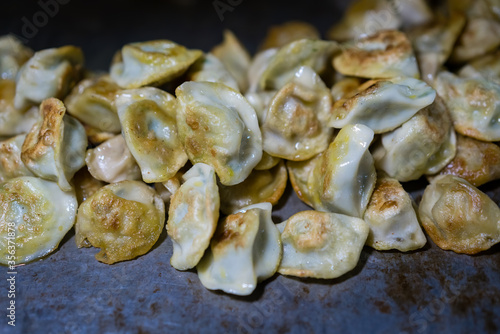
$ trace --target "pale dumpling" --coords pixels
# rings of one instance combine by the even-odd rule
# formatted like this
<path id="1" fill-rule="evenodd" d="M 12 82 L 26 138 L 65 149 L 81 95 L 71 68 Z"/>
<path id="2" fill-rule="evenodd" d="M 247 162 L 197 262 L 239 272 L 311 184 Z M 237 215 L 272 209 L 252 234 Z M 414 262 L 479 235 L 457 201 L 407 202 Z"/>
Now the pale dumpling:
<path id="1" fill-rule="evenodd" d="M 141 88 L 121 91 L 116 98 L 116 104 L 124 138 L 128 148 L 137 162 L 141 170 L 143 180 L 149 183 L 166 181 L 174 176 L 187 162 L 188 158 L 177 133 L 176 116 L 177 101 L 174 96 L 162 90 L 152 87 Z"/>
<path id="2" fill-rule="evenodd" d="M 85 165 L 85 154 L 87 146 L 87 139 L 84 128 L 79 121 L 65 113 L 66 109 L 64 105 L 60 100 L 54 98 L 50 98 L 41 102 L 40 109 L 41 118 L 33 127 L 27 135 L 22 147 L 21 158 L 23 162 L 30 171 L 37 176 L 45 179 L 57 182 L 60 188 L 64 191 L 69 191 L 71 188 L 70 181 L 76 172 Z"/>
<path id="3" fill-rule="evenodd" d="M 9 80 L 0 80 L 0 136 L 14 136 L 23 133 L 27 133 L 37 121 L 39 117 L 38 107 L 25 107 L 20 109 L 14 108 L 14 103 L 16 82 Z"/>
<path id="4" fill-rule="evenodd" d="M 0 79 L 5 80 L 15 80 L 16 75 L 20 68 L 28 59 L 32 57 L 33 51 L 29 48 L 23 45 L 18 39 L 11 35 L 0 36 Z"/>
<path id="5" fill-rule="evenodd" d="M 158 239 L 164 226 L 165 218 L 165 210 L 164 203 L 152 188 L 140 181 L 123 181 L 118 183 L 108 185 L 101 188 L 80 205 L 75 228 L 75 240 L 78 247 L 92 247 L 100 248 L 100 252 L 95 255 L 96 260 L 107 264 L 111 264 L 121 261 L 130 260 L 146 253 L 151 249 Z"/>
<path id="6" fill-rule="evenodd" d="M 451 175 L 438 176 L 426 189 L 419 207 L 419 215 L 424 228 L 433 241 L 441 248 L 447 250 L 452 250 L 457 253 L 474 254 L 488 249 L 500 241 L 500 207 L 485 194 L 461 178 Z"/>
<path id="7" fill-rule="evenodd" d="M 17 109 L 21 109 L 31 105 L 36 105 L 49 98 L 54 97 L 60 99 L 64 98 L 78 81 L 80 79 L 84 61 L 84 57 L 81 49 L 74 46 L 65 46 L 58 48 L 53 48 L 40 51 L 35 53 L 21 68 L 16 78 L 16 92 L 14 104 Z"/>
<path id="8" fill-rule="evenodd" d="M 281 237 L 283 245 L 283 257 L 278 270 L 280 274 L 292 276 L 331 279 L 339 277 L 355 268 L 359 260 L 361 252 L 369 232 L 369 226 L 361 219 L 334 213 L 314 211 L 302 211 L 292 216 L 277 226 L 281 231 Z"/>
<path id="9" fill-rule="evenodd" d="M 182 178 L 184 182 L 175 192 L 171 198 L 166 229 L 173 245 L 173 254 L 170 260 L 171 265 L 178 270 L 185 270 L 193 268 L 197 265 L 208 247 L 211 239 L 216 229 L 219 216 L 219 208 L 220 204 L 219 193 L 214 169 L 211 166 L 201 163 L 196 164 L 184 174 Z"/>
<path id="10" fill-rule="evenodd" d="M 233 185 L 242 182 L 259 162 L 262 156 L 262 137 L 255 111 L 245 98 L 237 91 L 221 83 L 199 82 L 185 82 L 176 89 L 176 93 L 179 104 L 177 111 L 177 126 L 179 133 L 179 137 L 184 146 L 190 161 L 194 164 L 201 162 L 213 166 L 223 185 Z"/>
<path id="11" fill-rule="evenodd" d="M 72 228 L 75 220 L 78 205 L 74 191 L 65 192 L 60 189 L 56 183 L 38 178 L 26 176 L 12 179 L 0 184 L 0 263 L 7 265 L 17 265 L 38 259 L 54 251 L 68 231 Z"/>
<path id="12" fill-rule="evenodd" d="M 330 91 L 316 73 L 310 67 L 304 66 L 299 68 L 290 82 L 280 89 L 272 99 L 264 115 L 261 127 L 263 143 L 263 150 L 270 155 L 277 157 L 295 161 L 306 160 L 326 149 L 331 140 L 334 130 L 328 127 L 327 122 L 332 104 L 332 97 Z"/>
<path id="13" fill-rule="evenodd" d="M 263 91 L 259 85 L 260 79 L 262 75 L 266 70 L 269 65 L 278 51 L 279 49 L 275 48 L 271 48 L 257 53 L 253 58 L 249 66 L 247 73 L 249 85 L 248 89 L 245 93 L 255 93 Z"/>
<path id="14" fill-rule="evenodd" d="M 186 76 L 189 81 L 194 81 L 201 82 L 205 81 L 210 82 L 217 82 L 222 83 L 234 89 L 235 90 L 239 91 L 238 84 L 235 79 L 220 60 L 212 54 L 208 53 L 202 57 L 197 60 L 189 70 Z"/>
<path id="15" fill-rule="evenodd" d="M 122 135 L 118 135 L 96 147 L 87 151 L 85 160 L 89 171 L 92 176 L 98 180 L 104 181 L 108 183 L 114 183 L 126 180 L 141 180 L 141 171 L 130 151 L 128 148 Z"/>
<path id="16" fill-rule="evenodd" d="M 22 146 L 26 137 L 26 134 L 22 134 L 0 142 L 0 182 L 6 181 L 10 179 L 22 176 L 34 176 L 31 172 L 24 164 L 21 159 L 21 152 Z"/>
<path id="17" fill-rule="evenodd" d="M 421 248 L 426 244 L 427 240 L 421 228 L 410 196 L 398 181 L 385 175 L 379 175 L 377 181 L 376 186 L 364 215 L 364 221 L 370 226 L 370 232 L 366 244 L 371 247 L 378 250 L 387 250 L 396 249 L 404 252 L 414 250 Z"/>
<path id="18" fill-rule="evenodd" d="M 220 289 L 227 293 L 239 295 L 250 295 L 256 287 L 257 283 L 273 276 L 278 268 L 281 259 L 282 249 L 280 234 L 277 228 L 271 220 L 271 203 L 260 203 L 243 208 L 238 212 L 228 216 L 219 223 L 215 234 L 205 255 L 197 267 L 198 275 L 202 284 L 208 289 L 213 290 Z"/>
<path id="19" fill-rule="evenodd" d="M 203 52 L 199 50 L 190 50 L 171 41 L 165 40 L 155 40 L 144 42 L 132 43 L 125 45 L 115 57 L 111 66 L 110 71 L 111 78 L 121 87 L 129 89 L 145 86 L 157 86 L 167 82 L 176 78 L 183 74 L 198 58 L 202 56 Z"/>

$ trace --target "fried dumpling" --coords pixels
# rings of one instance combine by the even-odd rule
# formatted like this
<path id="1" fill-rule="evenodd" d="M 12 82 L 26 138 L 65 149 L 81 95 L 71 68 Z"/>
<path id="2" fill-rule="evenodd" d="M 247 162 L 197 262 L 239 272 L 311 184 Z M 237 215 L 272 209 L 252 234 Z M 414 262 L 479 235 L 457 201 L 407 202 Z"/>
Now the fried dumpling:
<path id="1" fill-rule="evenodd" d="M 500 44 L 500 24 L 499 20 L 482 17 L 474 17 L 468 19 L 464 30 L 458 40 L 450 57 L 451 61 L 458 63 L 464 62 L 486 54 L 487 53 L 496 49 Z"/>
<path id="2" fill-rule="evenodd" d="M 218 224 L 215 234 L 205 255 L 197 267 L 198 275 L 202 284 L 207 288 L 213 290 L 220 289 L 227 293 L 239 295 L 250 295 L 256 287 L 257 283 L 271 277 L 277 270 L 281 259 L 282 249 L 279 231 L 272 221 L 271 216 L 271 203 L 258 203 L 244 208 L 240 211 L 227 217 Z"/>
<path id="3" fill-rule="evenodd" d="M 451 114 L 455 129 L 460 134 L 485 141 L 500 141 L 500 85 L 480 77 L 474 78 L 460 78 L 449 72 L 441 72 L 438 76 L 435 85 L 437 92 L 444 100 Z"/>
<path id="4" fill-rule="evenodd" d="M 0 36 L 0 79 L 7 80 L 15 80 L 17 73 L 22 65 L 33 55 L 33 51 L 29 48 L 23 45 L 18 39 L 11 35 Z"/>
<path id="5" fill-rule="evenodd" d="M 260 161 L 254 168 L 256 170 L 266 170 L 270 169 L 274 167 L 282 161 L 283 159 L 272 156 L 265 152 L 263 152 L 262 157 Z"/>
<path id="6" fill-rule="evenodd" d="M 122 47 L 113 60 L 110 70 L 111 78 L 121 87 L 129 89 L 145 86 L 157 86 L 167 82 L 176 78 L 183 74 L 198 58 L 202 56 L 203 52 L 199 50 L 190 50 L 171 41 L 165 40 L 154 40 L 145 42 L 131 43 Z"/>
<path id="7" fill-rule="evenodd" d="M 438 174 L 443 175 L 449 174 L 457 176 L 464 179 L 476 187 L 486 183 L 500 178 L 500 147 L 494 143 L 480 141 L 469 137 L 457 135 L 457 149 L 455 157 Z"/>
<path id="8" fill-rule="evenodd" d="M 77 199 L 79 204 L 83 203 L 85 200 L 91 196 L 101 188 L 107 184 L 102 181 L 98 180 L 91 175 L 87 167 L 85 166 L 79 170 L 74 176 L 72 180 L 72 184 L 76 194 Z"/>
<path id="9" fill-rule="evenodd" d="M 359 88 L 363 82 L 361 78 L 353 77 L 344 77 L 339 80 L 335 82 L 331 89 L 332 96 L 334 103 L 342 99 L 346 99 L 350 98 L 359 93 Z"/>
<path id="10" fill-rule="evenodd" d="M 332 103 L 332 97 L 330 91 L 316 73 L 310 67 L 302 66 L 295 74 L 291 81 L 278 91 L 271 101 L 265 113 L 261 127 L 264 151 L 273 156 L 295 161 L 300 160 L 306 160 L 326 149 L 333 135 L 333 129 L 329 128 L 327 124 Z"/>
<path id="11" fill-rule="evenodd" d="M 419 71 L 415 55 L 414 54 L 411 43 L 404 33 L 394 30 L 382 31 L 354 42 L 343 49 L 343 52 L 334 58 L 333 63 L 334 68 L 339 72 L 344 75 L 368 78 L 385 78 L 404 77 L 419 78 Z"/>
<path id="12" fill-rule="evenodd" d="M 194 81 L 201 82 L 205 81 L 210 82 L 217 82 L 222 83 L 238 91 L 239 89 L 238 84 L 233 76 L 229 72 L 221 61 L 211 53 L 206 54 L 195 62 L 187 74 L 187 79 L 190 81 Z"/>
<path id="13" fill-rule="evenodd" d="M 219 215 L 219 208 L 220 204 L 219 193 L 214 169 L 211 166 L 201 163 L 196 164 L 183 175 L 183 182 L 179 189 L 176 190 L 171 199 L 168 215 L 167 230 L 173 245 L 173 253 L 170 262 L 173 267 L 179 270 L 186 270 L 195 267 L 199 262 L 208 246 L 217 226 Z"/>
<path id="14" fill-rule="evenodd" d="M 260 47 L 261 50 L 264 50 L 274 48 L 279 48 L 294 41 L 302 39 L 320 39 L 320 35 L 317 29 L 312 25 L 306 22 L 300 21 L 290 21 L 284 23 L 280 25 L 275 25 L 270 27 L 267 32 L 266 36 Z"/>
<path id="15" fill-rule="evenodd" d="M 104 181 L 108 183 L 114 183 L 126 180 L 141 180 L 141 171 L 130 151 L 127 146 L 125 141 L 122 135 L 118 135 L 96 147 L 87 151 L 85 160 L 89 171 L 92 176 L 98 180 Z"/>
<path id="16" fill-rule="evenodd" d="M 37 176 L 45 179 L 58 182 L 59 187 L 64 191 L 72 190 L 69 182 L 77 171 L 85 165 L 85 154 L 87 146 L 87 139 L 84 127 L 74 118 L 66 114 L 66 109 L 64 105 L 60 100 L 54 98 L 50 98 L 41 102 L 40 109 L 41 118 L 33 127 L 27 135 L 22 147 L 21 158 L 23 162 L 30 171 Z"/>
<path id="17" fill-rule="evenodd" d="M 249 205 L 255 204 L 263 202 L 268 202 L 274 205 L 279 201 L 285 190 L 288 178 L 285 163 L 281 160 L 278 165 L 270 169 L 264 170 L 253 170 L 251 174 L 242 182 L 233 186 L 226 186 L 222 185 L 219 187 L 221 203 L 220 209 L 225 214 L 231 214 Z"/>
<path id="18" fill-rule="evenodd" d="M 130 260 L 146 253 L 151 249 L 158 239 L 164 226 L 165 216 L 165 210 L 164 203 L 152 188 L 140 181 L 124 181 L 108 185 L 100 189 L 80 205 L 75 228 L 75 240 L 78 247 L 92 247 L 100 248 L 100 252 L 94 256 L 98 261 L 110 264 L 121 261 Z"/>
<path id="19" fill-rule="evenodd" d="M 248 89 L 245 93 L 254 93 L 261 92 L 262 90 L 259 85 L 259 82 L 262 75 L 266 70 L 269 65 L 278 51 L 279 49 L 275 48 L 271 48 L 260 52 L 255 55 L 252 60 L 249 66 L 247 74 L 248 78 L 249 85 Z"/>
<path id="20" fill-rule="evenodd" d="M 229 30 L 225 30 L 223 43 L 213 48 L 211 53 L 221 61 L 230 73 L 236 80 L 240 91 L 242 92 L 246 92 L 248 88 L 248 81 L 247 72 L 251 60 L 248 52 L 233 33 Z"/>
<path id="21" fill-rule="evenodd" d="M 240 93 L 223 84 L 206 82 L 185 82 L 176 89 L 179 106 L 177 110 L 177 125 L 180 139 L 184 146 L 190 161 L 194 164 L 201 162 L 213 166 L 223 185 L 234 185 L 242 182 L 259 162 L 262 156 L 262 138 L 255 110 Z"/>
<path id="22" fill-rule="evenodd" d="M 494 53 L 489 54 L 483 57 L 475 59 L 462 68 L 458 73 L 460 77 L 468 78 L 481 76 L 487 80 L 500 84 L 500 49 Z"/>
<path id="23" fill-rule="evenodd" d="M 327 279 L 335 278 L 343 275 L 356 267 L 363 247 L 369 232 L 369 226 L 361 219 L 340 214 L 314 211 L 302 211 L 292 216 L 287 220 L 278 225 L 278 229 L 282 230 L 281 237 L 283 245 L 283 257 L 278 270 L 279 274 L 301 277 L 309 277 Z"/>
<path id="24" fill-rule="evenodd" d="M 10 179 L 22 176 L 34 176 L 31 172 L 24 164 L 21 159 L 21 151 L 26 135 L 22 134 L 17 136 L 16 136 L 0 142 L 0 182 L 6 181 Z"/>
<path id="25" fill-rule="evenodd" d="M 335 103 L 333 107 L 328 125 L 337 128 L 341 128 L 348 124 L 363 124 L 369 127 L 377 134 L 387 132 L 392 130 L 399 126 L 409 119 L 421 109 L 428 106 L 434 101 L 436 94 L 435 90 L 424 82 L 413 78 L 395 78 L 388 81 L 370 81 L 358 88 L 359 93 L 345 100 L 340 100 Z"/>
<path id="26" fill-rule="evenodd" d="M 27 133 L 39 118 L 38 108 L 34 107 L 30 108 L 26 107 L 20 109 L 14 108 L 15 87 L 16 85 L 14 81 L 8 80 L 0 80 L 0 136 L 14 136 L 23 133 Z"/>
<path id="27" fill-rule="evenodd" d="M 421 248 L 426 244 L 427 240 L 421 228 L 411 199 L 409 195 L 398 181 L 385 175 L 378 175 L 376 186 L 364 215 L 364 221 L 370 226 L 370 232 L 366 244 L 371 247 L 378 250 L 387 250 L 396 249 L 404 252 L 414 250 Z"/>
<path id="28" fill-rule="evenodd" d="M 317 182 L 313 173 L 322 161 L 323 152 L 310 159 L 305 161 L 286 161 L 287 168 L 290 182 L 297 196 L 301 201 L 310 206 L 313 207 L 317 206 L 317 200 L 315 197 L 315 187 L 317 186 Z"/>
<path id="29" fill-rule="evenodd" d="M 35 53 L 20 69 L 16 79 L 16 92 L 14 104 L 17 109 L 22 109 L 31 105 L 36 105 L 48 98 L 54 97 L 60 99 L 64 98 L 78 81 L 80 79 L 84 61 L 84 57 L 81 49 L 73 46 L 65 46 L 58 48 L 53 48 L 40 51 Z"/>
<path id="30" fill-rule="evenodd" d="M 68 113 L 84 123 L 100 131 L 119 133 L 121 128 L 115 105 L 115 99 L 116 95 L 120 89 L 118 85 L 111 80 L 108 76 L 103 76 L 95 78 L 85 79 L 78 83 L 64 101 L 67 108 Z"/>
<path id="31" fill-rule="evenodd" d="M 167 209 L 171 200 L 172 195 L 180 188 L 182 182 L 182 178 L 185 172 L 192 167 L 190 163 L 188 163 L 173 177 L 164 182 L 159 182 L 154 184 L 157 194 L 161 197 L 164 202 Z"/>
<path id="32" fill-rule="evenodd" d="M 500 208 L 488 196 L 466 181 L 453 175 L 444 175 L 436 178 L 425 190 L 419 209 L 419 215 L 424 228 L 433 241 L 441 248 L 447 250 L 452 250 L 457 253 L 474 254 L 488 249 L 500 241 Z"/>
<path id="33" fill-rule="evenodd" d="M 12 179 L 0 184 L 0 263 L 7 265 L 25 263 L 42 257 L 54 251 L 65 235 L 72 227 L 75 220 L 78 205 L 74 191 L 63 192 L 56 183 L 38 178 L 26 176 Z"/>
<path id="34" fill-rule="evenodd" d="M 434 103 L 421 110 L 401 126 L 390 132 L 382 134 L 381 139 L 374 145 L 373 154 L 377 168 L 382 170 L 399 181 L 406 181 L 415 180 L 426 174 L 435 174 L 447 165 L 456 154 L 456 137 L 448 111 L 442 99 L 437 96 Z"/>
<path id="35" fill-rule="evenodd" d="M 166 181 L 175 175 L 180 168 L 184 166 L 188 158 L 177 133 L 176 116 L 177 100 L 170 94 L 154 87 L 145 87 L 143 88 L 121 91 L 116 98 L 116 104 L 122 128 L 122 132 L 126 142 L 127 146 L 140 167 L 143 180 L 149 183 Z"/>
<path id="36" fill-rule="evenodd" d="M 294 41 L 282 47 L 278 51 L 272 58 L 260 77 L 259 81 L 260 89 L 267 90 L 280 89 L 295 76 L 300 67 L 305 66 L 312 68 L 316 73 L 320 74 L 326 69 L 333 54 L 339 50 L 339 45 L 332 41 L 315 40 L 307 39 Z"/>

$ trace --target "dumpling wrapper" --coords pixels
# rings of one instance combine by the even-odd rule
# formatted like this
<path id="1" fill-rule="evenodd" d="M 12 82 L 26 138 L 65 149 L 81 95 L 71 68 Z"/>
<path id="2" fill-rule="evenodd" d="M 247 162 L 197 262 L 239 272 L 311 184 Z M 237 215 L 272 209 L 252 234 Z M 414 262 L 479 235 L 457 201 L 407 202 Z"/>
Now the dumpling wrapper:
<path id="1" fill-rule="evenodd" d="M 336 70 L 344 75 L 368 78 L 385 78 L 404 77 L 419 78 L 420 76 L 418 67 L 411 43 L 404 33 L 394 30 L 382 31 L 368 37 L 363 38 L 348 45 L 343 49 L 342 53 L 335 57 L 333 61 L 333 65 Z"/>
<path id="2" fill-rule="evenodd" d="M 73 187 L 75 191 L 77 200 L 78 200 L 78 205 L 82 203 L 96 192 L 101 188 L 107 184 L 102 181 L 98 180 L 91 175 L 86 166 L 82 167 L 74 176 L 72 180 Z"/>
<path id="3" fill-rule="evenodd" d="M 470 18 L 469 17 L 464 29 L 455 46 L 451 55 L 450 59 L 452 62 L 459 63 L 465 62 L 486 54 L 491 51 L 493 51 L 500 46 L 500 22 L 496 19 L 492 19 L 481 17 Z"/>
<path id="4" fill-rule="evenodd" d="M 127 146 L 125 140 L 121 134 L 120 134 L 92 149 L 87 150 L 86 156 L 85 160 L 89 171 L 92 176 L 98 180 L 104 181 L 108 183 L 114 183 L 126 180 L 141 180 L 141 171 L 130 151 Z"/>
<path id="5" fill-rule="evenodd" d="M 21 159 L 21 151 L 26 135 L 22 134 L 8 139 L 0 142 L 0 183 L 17 177 L 26 176 L 34 176 L 31 172 L 24 164 Z"/>
<path id="6" fill-rule="evenodd" d="M 198 58 L 202 56 L 203 52 L 199 50 L 190 50 L 171 41 L 165 40 L 154 40 L 145 42 L 131 43 L 122 47 L 113 60 L 110 70 L 111 77 L 119 86 L 127 89 L 138 88 L 144 86 L 158 86 L 174 79 L 182 75 Z"/>
<path id="7" fill-rule="evenodd" d="M 12 35 L 6 35 L 0 37 L 0 79 L 5 80 L 15 80 L 17 74 L 22 65 L 33 55 L 33 51 L 29 48 L 23 45 L 17 38 Z"/>
<path id="8" fill-rule="evenodd" d="M 282 247 L 279 231 L 271 219 L 272 204 L 268 203 L 260 203 L 243 208 L 238 212 L 228 216 L 218 224 L 215 234 L 205 255 L 197 267 L 198 275 L 202 284 L 208 289 L 213 290 L 219 289 L 227 293 L 238 295 L 251 295 L 258 283 L 273 276 L 277 270 L 281 259 Z"/>
<path id="9" fill-rule="evenodd" d="M 238 84 L 235 79 L 220 60 L 212 54 L 208 53 L 202 57 L 197 60 L 189 70 L 186 76 L 189 81 L 194 81 L 201 82 L 205 81 L 210 82 L 217 82 L 222 83 L 234 89 L 235 90 L 239 91 Z"/>
<path id="10" fill-rule="evenodd" d="M 176 93 L 179 104 L 177 111 L 177 126 L 180 140 L 183 144 L 190 161 L 194 164 L 201 162 L 213 166 L 223 185 L 234 185 L 242 182 L 259 162 L 262 156 L 262 137 L 255 111 L 245 98 L 237 91 L 223 84 L 206 82 L 185 82 L 176 89 Z"/>
<path id="11" fill-rule="evenodd" d="M 220 209 L 225 214 L 231 214 L 247 206 L 263 202 L 268 202 L 274 205 L 279 201 L 285 190 L 288 178 L 286 168 L 282 159 L 278 165 L 270 169 L 264 170 L 253 170 L 251 174 L 242 182 L 233 186 L 228 186 L 220 185 L 219 189 L 221 202 Z"/>
<path id="12" fill-rule="evenodd" d="M 386 176 L 379 176 L 375 188 L 363 218 L 370 228 L 370 232 L 366 244 L 371 247 L 377 250 L 387 250 L 396 249 L 400 251 L 405 252 L 421 248 L 426 244 L 427 240 L 420 225 L 411 199 L 409 195 L 397 180 Z"/>
<path id="13" fill-rule="evenodd" d="M 246 94 L 258 93 L 263 91 L 260 86 L 259 82 L 262 75 L 266 70 L 269 65 L 278 51 L 279 49 L 275 48 L 271 48 L 257 53 L 252 59 L 248 69 L 247 74 L 249 85 L 248 89 L 246 92 Z"/>
<path id="14" fill-rule="evenodd" d="M 77 221 L 75 227 L 75 240 L 78 247 L 94 247 L 102 249 L 94 257 L 99 261 L 107 264 L 111 264 L 121 261 L 130 260 L 146 253 L 151 249 L 158 239 L 164 226 L 165 218 L 165 210 L 164 203 L 152 188 L 140 181 L 124 181 L 108 185 L 100 189 L 81 204 L 78 210 Z"/>
<path id="15" fill-rule="evenodd" d="M 298 198 L 303 202 L 309 206 L 314 207 L 318 205 L 315 198 L 317 182 L 313 173 L 321 162 L 322 164 L 322 157 L 324 153 L 321 153 L 310 159 L 305 161 L 286 161 L 287 168 L 290 182 Z"/>
<path id="16" fill-rule="evenodd" d="M 269 28 L 263 42 L 261 43 L 260 50 L 265 50 L 275 48 L 279 48 L 294 41 L 302 39 L 320 39 L 320 34 L 314 26 L 304 21 L 289 21 L 279 25 L 274 25 Z"/>
<path id="17" fill-rule="evenodd" d="M 436 95 L 436 91 L 424 82 L 413 78 L 396 78 L 389 81 L 370 81 L 358 88 L 360 92 L 354 96 L 345 100 L 340 100 L 335 103 L 332 109 L 330 118 L 328 125 L 335 128 L 341 128 L 348 124 L 363 124 L 369 127 L 377 134 L 390 131 L 401 125 L 408 120 L 421 109 L 431 104 L 434 100 Z"/>
<path id="18" fill-rule="evenodd" d="M 35 260 L 53 252 L 66 234 L 74 225 L 78 205 L 74 191 L 63 192 L 56 183 L 33 177 L 19 177 L 0 184 L 0 263 L 7 265 L 17 265 Z"/>
<path id="19" fill-rule="evenodd" d="M 332 138 L 333 130 L 327 124 L 332 104 L 332 97 L 330 91 L 315 72 L 309 67 L 303 66 L 298 69 L 291 81 L 278 91 L 271 101 L 265 113 L 261 127 L 264 151 L 273 156 L 295 161 L 300 160 L 306 160 L 326 149 Z"/>
<path id="20" fill-rule="evenodd" d="M 473 254 L 486 250 L 500 241 L 500 209 L 497 204 L 481 191 L 463 179 L 452 175 L 446 175 L 435 178 L 425 190 L 419 208 L 419 215 L 423 226 L 430 237 L 440 248 L 458 253 Z"/>
<path id="21" fill-rule="evenodd" d="M 80 78 L 84 61 L 84 57 L 81 49 L 74 46 L 62 46 L 64 47 L 47 49 L 37 52 L 20 69 L 16 79 L 16 92 L 14 104 L 17 109 L 22 109 L 31 105 L 36 105 L 40 103 L 44 100 L 52 97 L 62 99 L 67 95 Z"/>
<path id="22" fill-rule="evenodd" d="M 362 85 L 363 81 L 361 78 L 353 77 L 344 77 L 339 80 L 335 82 L 331 89 L 331 93 L 333 98 L 333 101 L 336 102 L 342 99 L 345 100 L 350 98 L 359 93 L 360 86 Z"/>
<path id="23" fill-rule="evenodd" d="M 356 267 L 369 232 L 369 226 L 361 219 L 334 213 L 314 211 L 302 211 L 292 216 L 287 220 L 279 224 L 278 228 L 282 230 L 281 237 L 283 245 L 283 257 L 278 270 L 280 274 L 292 276 L 331 279 L 339 277 L 350 271 Z"/>
<path id="24" fill-rule="evenodd" d="M 460 69 L 458 73 L 460 77 L 467 78 L 482 77 L 487 80 L 500 84 L 500 49 L 495 52 L 479 58 L 475 59 Z"/>
<path id="25" fill-rule="evenodd" d="M 211 166 L 201 163 L 196 164 L 184 174 L 182 178 L 184 181 L 178 190 L 172 195 L 168 214 L 168 218 L 166 228 L 173 245 L 173 254 L 170 260 L 171 265 L 178 270 L 185 270 L 193 268 L 199 263 L 209 245 L 216 228 L 219 216 L 219 209 L 220 205 L 219 192 L 214 169 Z"/>
<path id="26" fill-rule="evenodd" d="M 33 127 L 27 135 L 22 147 L 21 156 L 22 161 L 31 172 L 37 176 L 45 179 L 57 182 L 60 188 L 64 191 L 68 191 L 72 188 L 69 182 L 77 171 L 85 165 L 85 154 L 88 143 L 84 128 L 79 121 L 65 113 L 66 109 L 64 105 L 60 100 L 54 98 L 50 98 L 41 102 L 40 109 L 41 118 Z"/>
<path id="27" fill-rule="evenodd" d="M 27 133 L 37 121 L 39 118 L 38 108 L 36 107 L 18 109 L 14 107 L 14 102 L 16 87 L 16 82 L 9 80 L 0 80 L 0 136 L 14 136 L 23 133 Z"/>
<path id="28" fill-rule="evenodd" d="M 116 104 L 124 138 L 128 148 L 135 159 L 141 170 L 143 180 L 149 183 L 166 181 L 171 178 L 184 166 L 188 159 L 179 137 L 176 124 L 177 102 L 174 96 L 162 90 L 152 87 L 141 88 L 121 91 L 116 98 Z"/>

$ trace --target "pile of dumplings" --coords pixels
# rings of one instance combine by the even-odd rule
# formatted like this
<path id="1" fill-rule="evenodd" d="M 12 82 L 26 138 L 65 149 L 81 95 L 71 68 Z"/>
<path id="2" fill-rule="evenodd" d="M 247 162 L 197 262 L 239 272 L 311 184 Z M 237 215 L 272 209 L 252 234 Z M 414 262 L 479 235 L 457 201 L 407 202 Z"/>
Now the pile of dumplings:
<path id="1" fill-rule="evenodd" d="M 100 248 L 95 259 L 108 264 L 131 260 L 149 252 L 165 227 L 174 250 L 169 263 L 178 270 L 196 269 L 204 287 L 238 295 L 251 295 L 258 283 L 278 273 L 291 276 L 333 279 L 355 268 L 365 244 L 377 250 L 415 251 L 427 243 L 425 232 L 439 248 L 474 255 L 500 242 L 500 208 L 477 187 L 500 177 L 500 73 L 500 2 L 491 0 L 448 1 L 434 7 L 422 0 L 359 0 L 350 7 L 342 21 L 328 31 L 328 40 L 322 40 L 315 28 L 304 22 L 291 22 L 271 28 L 255 57 L 251 57 L 233 33 L 226 31 L 223 42 L 208 53 L 186 48 L 167 39 L 126 44 L 113 58 L 109 73 L 92 73 L 84 69 L 84 56 L 78 47 L 66 46 L 33 52 L 11 36 L 0 37 L 0 262 L 8 266 L 26 263 L 50 254 L 74 225 L 76 246 Z M 299 212 L 276 225 L 271 212 L 283 194 L 289 180 L 297 196 L 312 209 Z M 429 182 L 418 208 L 401 183 L 423 178 Z M 15 240 L 16 247 L 9 247 L 8 238 Z"/>

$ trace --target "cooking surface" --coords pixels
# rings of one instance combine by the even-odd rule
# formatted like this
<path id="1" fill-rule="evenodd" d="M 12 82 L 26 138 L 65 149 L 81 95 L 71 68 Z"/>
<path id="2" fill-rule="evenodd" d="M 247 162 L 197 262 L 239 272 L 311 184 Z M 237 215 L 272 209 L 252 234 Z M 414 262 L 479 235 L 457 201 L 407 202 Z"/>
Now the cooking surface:
<path id="1" fill-rule="evenodd" d="M 73 232 L 66 236 L 57 251 L 44 259 L 18 268 L 15 331 L 7 327 L 4 312 L 0 324 L 0 333 L 85 333 L 228 332 L 354 332 L 386 333 L 477 332 L 500 332 L 500 244 L 476 256 L 460 255 L 440 249 L 430 241 L 424 249 L 404 254 L 396 251 L 380 252 L 365 247 L 357 267 L 351 272 L 335 280 L 296 279 L 277 275 L 260 285 L 250 297 L 237 297 L 205 289 L 199 281 L 195 271 L 178 272 L 169 265 L 172 247 L 164 232 L 152 251 L 136 260 L 107 265 L 93 259 L 97 249 L 77 249 Z M 158 6 L 152 1 L 132 1 L 110 2 L 98 8 L 86 2 L 75 0 L 59 7 L 59 12 L 32 38 L 27 39 L 27 44 L 36 50 L 70 43 L 84 47 L 88 68 L 107 70 L 113 53 L 127 42 L 163 38 L 206 51 L 221 41 L 223 28 L 231 28 L 250 50 L 254 53 L 268 26 L 293 19 L 301 19 L 312 23 L 323 33 L 340 16 L 343 5 L 330 1 L 287 2 L 243 1 L 225 14 L 221 22 L 212 1 L 167 1 Z M 30 18 L 41 9 L 36 3 L 24 6 L 18 2 L 15 8 L 11 3 L 0 15 L 1 34 L 12 33 L 22 37 L 22 17 Z M 289 186 L 285 194 L 273 213 L 274 222 L 280 222 L 296 212 L 310 209 L 299 201 Z M 0 309 L 6 310 L 7 268 L 2 266 L 1 287 Z M 500 204 L 500 181 L 481 187 Z M 418 202 L 425 184 L 422 180 L 405 185 Z"/>

